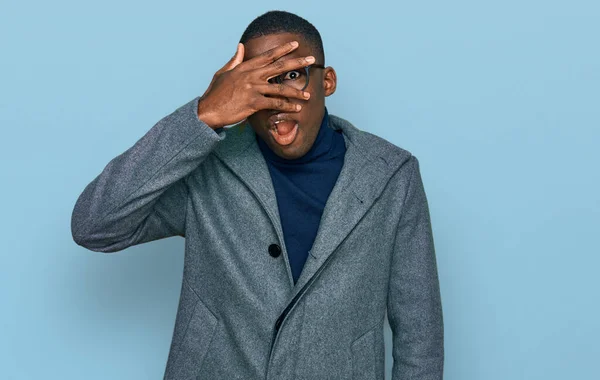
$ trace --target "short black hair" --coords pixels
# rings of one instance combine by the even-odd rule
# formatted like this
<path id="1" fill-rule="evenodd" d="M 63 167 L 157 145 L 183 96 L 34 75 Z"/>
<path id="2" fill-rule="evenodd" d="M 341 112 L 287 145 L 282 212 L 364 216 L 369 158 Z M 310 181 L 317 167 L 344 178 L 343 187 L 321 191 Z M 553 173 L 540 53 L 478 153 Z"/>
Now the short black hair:
<path id="1" fill-rule="evenodd" d="M 254 19 L 247 27 L 241 37 L 240 42 L 244 44 L 251 39 L 262 36 L 281 33 L 294 33 L 302 36 L 305 40 L 315 51 L 315 57 L 316 61 L 324 65 L 325 63 L 324 51 L 321 36 L 315 26 L 303 18 L 295 14 L 286 11 L 272 10 L 261 15 Z"/>

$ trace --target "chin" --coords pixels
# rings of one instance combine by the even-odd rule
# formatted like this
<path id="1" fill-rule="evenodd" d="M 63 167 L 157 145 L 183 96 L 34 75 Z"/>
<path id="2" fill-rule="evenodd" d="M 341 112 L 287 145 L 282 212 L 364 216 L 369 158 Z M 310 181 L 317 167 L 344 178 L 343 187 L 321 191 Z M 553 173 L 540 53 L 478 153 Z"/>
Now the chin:
<path id="1" fill-rule="evenodd" d="M 299 146 L 295 146 L 293 143 L 292 145 L 284 147 L 277 145 L 279 149 L 279 150 L 284 157 L 290 159 L 294 159 L 299 158 L 306 154 L 307 150 L 303 148 L 305 147 Z"/>

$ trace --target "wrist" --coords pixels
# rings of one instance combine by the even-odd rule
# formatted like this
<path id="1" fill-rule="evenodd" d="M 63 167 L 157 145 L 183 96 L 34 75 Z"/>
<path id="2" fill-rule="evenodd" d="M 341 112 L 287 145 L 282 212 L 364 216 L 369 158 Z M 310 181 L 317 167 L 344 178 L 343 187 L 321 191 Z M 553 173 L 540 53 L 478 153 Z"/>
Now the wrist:
<path id="1" fill-rule="evenodd" d="M 220 126 L 219 124 L 212 113 L 208 110 L 205 108 L 201 98 L 198 103 L 197 112 L 197 118 L 201 121 L 208 125 L 212 130 L 219 128 Z"/>

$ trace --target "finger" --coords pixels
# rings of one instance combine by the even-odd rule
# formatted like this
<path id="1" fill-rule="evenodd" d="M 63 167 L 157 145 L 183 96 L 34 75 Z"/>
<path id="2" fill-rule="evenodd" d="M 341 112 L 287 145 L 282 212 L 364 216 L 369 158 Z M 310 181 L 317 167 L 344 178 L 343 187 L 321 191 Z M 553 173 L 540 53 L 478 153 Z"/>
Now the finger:
<path id="1" fill-rule="evenodd" d="M 224 72 L 228 71 L 234 68 L 240 64 L 243 60 L 245 47 L 242 43 L 238 43 L 237 47 L 236 52 L 232 58 L 220 69 L 216 73 L 216 74 L 220 74 Z"/>
<path id="2" fill-rule="evenodd" d="M 263 67 L 273 62 L 294 50 L 298 47 L 298 41 L 291 41 L 264 52 L 248 60 L 242 64 L 244 70 L 248 69 L 249 70 L 258 68 Z"/>
<path id="3" fill-rule="evenodd" d="M 297 112 L 301 110 L 301 105 L 293 103 L 283 98 L 277 97 L 270 97 L 260 96 L 261 100 L 260 98 L 256 103 L 257 107 L 257 111 L 263 109 L 276 110 L 286 112 Z"/>
<path id="4" fill-rule="evenodd" d="M 295 98 L 303 100 L 309 99 L 310 93 L 294 88 L 284 84 L 265 84 L 263 85 L 257 85 L 256 88 L 258 92 L 264 95 L 285 97 L 288 98 Z"/>
<path id="5" fill-rule="evenodd" d="M 308 56 L 306 57 L 293 58 L 281 59 L 277 60 L 258 70 L 262 73 L 260 75 L 264 77 L 268 80 L 276 76 L 289 71 L 302 68 L 311 64 L 315 62 L 315 56 Z"/>

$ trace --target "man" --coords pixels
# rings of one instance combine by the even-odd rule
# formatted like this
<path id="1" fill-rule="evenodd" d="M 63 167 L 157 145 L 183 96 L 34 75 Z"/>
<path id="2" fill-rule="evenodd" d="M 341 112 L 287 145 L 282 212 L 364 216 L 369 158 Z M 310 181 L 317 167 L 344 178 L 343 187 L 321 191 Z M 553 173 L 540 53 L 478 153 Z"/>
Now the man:
<path id="1" fill-rule="evenodd" d="M 380 137 L 358 129 L 344 119 L 327 113 L 325 98 L 335 92 L 337 79 L 334 68 L 326 66 L 321 37 L 312 24 L 293 14 L 274 10 L 259 17 L 248 26 L 232 59 L 216 73 L 207 91 L 160 120 L 128 150 L 113 159 L 79 196 L 72 215 L 72 236 L 78 244 L 98 252 L 115 252 L 137 244 L 178 235 L 186 238 L 183 284 L 164 379 L 384 379 L 383 325 L 386 312 L 393 332 L 393 379 L 443 379 L 443 327 L 440 294 L 428 205 L 416 157 Z"/>

